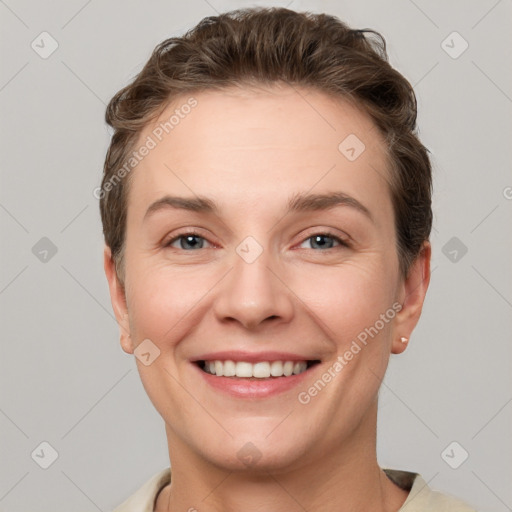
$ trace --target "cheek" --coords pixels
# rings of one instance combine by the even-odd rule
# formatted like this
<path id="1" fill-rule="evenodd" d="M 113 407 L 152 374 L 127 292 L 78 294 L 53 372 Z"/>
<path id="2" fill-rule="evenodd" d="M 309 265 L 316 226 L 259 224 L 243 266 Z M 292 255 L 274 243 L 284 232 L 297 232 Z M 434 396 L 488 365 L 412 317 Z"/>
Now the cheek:
<path id="1" fill-rule="evenodd" d="M 168 350 L 174 347 L 173 340 L 178 341 L 185 333 L 189 331 L 192 323 L 197 322 L 197 317 L 202 311 L 203 305 L 207 300 L 208 291 L 213 288 L 217 280 L 218 272 L 200 273 L 196 269 L 183 267 L 177 270 L 164 262 L 153 265 L 135 264 L 128 270 L 130 278 L 127 296 L 129 314 L 133 329 L 138 341 L 148 338 L 158 345 L 161 350 Z"/>
<path id="2" fill-rule="evenodd" d="M 149 338 L 158 348 L 161 354 L 149 365 L 145 367 L 137 358 L 136 362 L 142 383 L 150 400 L 163 417 L 168 417 L 179 409 L 183 421 L 190 406 L 190 397 L 184 392 L 180 383 L 179 362 L 180 341 L 190 333 L 204 315 L 204 300 L 209 288 L 206 277 L 191 270 L 180 268 L 179 271 L 167 265 L 133 264 L 126 273 L 131 277 L 127 289 L 128 309 L 131 323 L 132 337 L 136 345 Z"/>
<path id="3" fill-rule="evenodd" d="M 385 314 L 392 307 L 394 300 L 394 277 L 384 257 L 369 254 L 362 258 L 333 268 L 319 267 L 309 269 L 308 273 L 296 276 L 291 287 L 321 322 L 326 334 L 336 340 L 341 345 L 348 343 L 359 335 L 364 329 L 373 325 L 379 320 L 381 314 Z"/>

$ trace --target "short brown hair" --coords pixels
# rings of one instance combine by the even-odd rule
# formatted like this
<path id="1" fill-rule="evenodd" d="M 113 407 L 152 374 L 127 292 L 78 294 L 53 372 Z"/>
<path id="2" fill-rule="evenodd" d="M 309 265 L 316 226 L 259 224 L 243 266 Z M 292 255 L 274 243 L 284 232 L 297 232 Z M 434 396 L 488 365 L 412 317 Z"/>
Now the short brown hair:
<path id="1" fill-rule="evenodd" d="M 284 8 L 252 8 L 237 10 L 204 19 L 182 37 L 172 37 L 159 44 L 142 70 L 131 83 L 118 92 L 110 101 L 106 110 L 106 121 L 114 130 L 104 165 L 104 174 L 99 196 L 105 242 L 110 247 L 119 277 L 124 276 L 123 261 L 129 179 L 122 179 L 113 184 L 116 174 L 130 157 L 142 129 L 153 120 L 178 96 L 206 90 L 221 90 L 229 87 L 256 84 L 269 85 L 280 83 L 311 88 L 353 102 L 371 117 L 386 141 L 390 166 L 390 189 L 394 212 L 400 270 L 404 278 L 421 249 L 423 242 L 429 239 L 432 222 L 431 198 L 432 188 L 431 167 L 427 150 L 418 139 L 416 132 L 417 103 L 413 88 L 405 78 L 388 63 L 385 40 L 379 33 L 368 29 L 354 30 L 332 15 L 295 12 Z"/>

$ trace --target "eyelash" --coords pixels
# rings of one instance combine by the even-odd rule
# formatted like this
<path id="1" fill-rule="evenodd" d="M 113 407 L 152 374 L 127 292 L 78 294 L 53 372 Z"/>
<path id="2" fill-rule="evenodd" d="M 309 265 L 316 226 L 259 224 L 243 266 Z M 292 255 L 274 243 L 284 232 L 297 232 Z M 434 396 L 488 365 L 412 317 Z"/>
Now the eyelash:
<path id="1" fill-rule="evenodd" d="M 336 249 L 336 247 L 350 247 L 347 241 L 332 233 L 328 231 L 323 231 L 314 233 L 304 238 L 300 245 L 305 242 L 317 236 L 321 236 L 331 238 L 340 245 L 332 247 L 327 249 L 319 250 L 312 249 L 316 252 L 326 252 L 330 250 Z M 200 234 L 194 231 L 182 233 L 177 235 L 167 242 L 164 243 L 164 247 L 169 247 L 175 242 L 181 239 L 186 237 L 193 236 L 208 241 L 207 239 Z M 193 250 L 188 251 L 180 248 L 178 249 L 187 252 L 196 252 Z"/>

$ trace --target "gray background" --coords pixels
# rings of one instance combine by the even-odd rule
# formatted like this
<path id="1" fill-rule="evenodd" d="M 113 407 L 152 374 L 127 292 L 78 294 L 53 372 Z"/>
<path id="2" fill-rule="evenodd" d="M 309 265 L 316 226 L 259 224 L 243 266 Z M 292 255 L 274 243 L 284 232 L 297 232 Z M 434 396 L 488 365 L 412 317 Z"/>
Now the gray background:
<path id="1" fill-rule="evenodd" d="M 387 39 L 391 61 L 413 84 L 418 95 L 420 135 L 434 156 L 435 186 L 432 280 L 422 318 L 404 355 L 393 357 L 382 389 L 378 444 L 380 465 L 419 472 L 433 487 L 462 497 L 478 509 L 499 512 L 512 509 L 512 449 L 511 236 L 512 199 L 511 151 L 512 73 L 510 65 L 512 1 L 318 1 L 248 2 L 229 0 L 157 1 L 69 1 L 0 0 L 2 69 L 0 74 L 1 158 L 0 226 L 1 230 L 0 297 L 2 340 L 0 363 L 0 511 L 109 511 L 169 462 L 163 424 L 140 384 L 134 360 L 121 350 L 102 268 L 102 240 L 98 204 L 92 192 L 99 183 L 109 135 L 103 121 L 105 103 L 139 70 L 156 44 L 169 36 L 181 34 L 204 17 L 239 6 L 274 5 L 335 14 L 353 26 L 380 30 Z M 43 30 L 59 43 L 57 50 L 45 59 L 39 55 L 53 44 Z M 39 465 L 53 461 L 45 440 L 59 455 L 46 470 Z"/>

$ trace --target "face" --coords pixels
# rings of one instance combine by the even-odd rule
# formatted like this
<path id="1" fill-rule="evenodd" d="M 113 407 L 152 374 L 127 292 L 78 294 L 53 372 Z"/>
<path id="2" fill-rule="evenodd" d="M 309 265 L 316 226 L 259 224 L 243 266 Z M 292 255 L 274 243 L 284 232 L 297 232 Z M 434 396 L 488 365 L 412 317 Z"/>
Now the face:
<path id="1" fill-rule="evenodd" d="M 377 392 L 391 353 L 405 349 L 399 338 L 409 336 L 418 319 L 428 282 L 429 247 L 420 255 L 407 280 L 400 277 L 385 144 L 372 121 L 353 105 L 311 90 L 273 87 L 197 93 L 193 108 L 183 108 L 189 97 L 175 101 L 140 137 L 140 145 L 155 142 L 131 175 L 125 243 L 124 291 L 117 281 L 108 248 L 104 259 L 114 307 L 121 329 L 121 343 L 125 352 L 138 354 L 137 363 L 145 390 L 166 423 L 170 445 L 228 469 L 241 469 L 251 465 L 275 470 L 299 466 L 340 450 L 361 449 L 374 435 Z M 167 135 L 161 127 L 177 109 L 181 112 Z"/>

